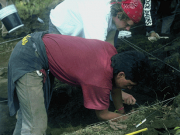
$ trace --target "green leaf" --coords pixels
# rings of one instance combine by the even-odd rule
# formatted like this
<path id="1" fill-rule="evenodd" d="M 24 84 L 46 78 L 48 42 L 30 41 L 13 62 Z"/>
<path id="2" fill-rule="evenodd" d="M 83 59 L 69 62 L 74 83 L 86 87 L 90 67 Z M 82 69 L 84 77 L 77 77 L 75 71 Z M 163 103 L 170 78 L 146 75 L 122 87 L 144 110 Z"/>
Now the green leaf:
<path id="1" fill-rule="evenodd" d="M 174 130 L 180 129 L 180 127 L 175 127 Z"/>
<path id="2" fill-rule="evenodd" d="M 180 135 L 180 129 L 178 129 L 175 134 L 176 135 Z"/>

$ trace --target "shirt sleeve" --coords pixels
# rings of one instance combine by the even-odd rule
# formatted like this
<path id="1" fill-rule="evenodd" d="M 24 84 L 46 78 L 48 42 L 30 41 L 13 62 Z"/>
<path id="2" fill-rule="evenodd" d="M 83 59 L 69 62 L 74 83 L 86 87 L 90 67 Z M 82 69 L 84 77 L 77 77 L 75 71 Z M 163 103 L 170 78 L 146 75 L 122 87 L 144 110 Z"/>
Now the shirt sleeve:
<path id="1" fill-rule="evenodd" d="M 147 32 L 154 31 L 155 31 L 156 23 L 156 13 L 157 3 L 158 5 L 157 1 L 153 0 L 145 0 L 144 9 L 144 14 L 146 29 Z"/>
<path id="2" fill-rule="evenodd" d="M 110 89 L 98 87 L 97 86 L 82 84 L 84 85 L 81 85 L 83 93 L 84 102 L 84 106 L 89 109 L 100 110 L 104 110 L 109 108 L 109 103 Z"/>

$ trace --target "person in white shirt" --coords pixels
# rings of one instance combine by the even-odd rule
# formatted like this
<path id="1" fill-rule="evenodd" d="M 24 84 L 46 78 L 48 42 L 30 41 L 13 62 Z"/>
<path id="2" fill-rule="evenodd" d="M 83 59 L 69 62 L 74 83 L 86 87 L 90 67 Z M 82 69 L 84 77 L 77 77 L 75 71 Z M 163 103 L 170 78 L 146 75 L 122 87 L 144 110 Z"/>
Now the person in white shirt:
<path id="1" fill-rule="evenodd" d="M 92 39 L 98 39 L 104 41 L 106 41 L 107 34 L 112 30 L 130 30 L 130 27 L 141 20 L 143 8 L 142 4 L 140 0 L 64 0 L 63 2 L 58 5 L 53 9 L 51 9 L 50 14 L 49 29 L 49 33 L 61 34 L 65 35 L 78 36 L 83 38 Z"/>

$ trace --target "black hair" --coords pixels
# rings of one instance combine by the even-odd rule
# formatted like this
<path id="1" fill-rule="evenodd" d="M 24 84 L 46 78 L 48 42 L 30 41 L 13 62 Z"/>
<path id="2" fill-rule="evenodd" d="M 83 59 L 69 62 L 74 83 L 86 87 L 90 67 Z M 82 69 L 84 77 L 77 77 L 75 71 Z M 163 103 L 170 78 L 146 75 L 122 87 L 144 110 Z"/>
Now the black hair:
<path id="1" fill-rule="evenodd" d="M 113 56 L 112 55 L 111 61 L 112 61 L 111 65 L 113 68 L 113 82 L 114 84 L 114 79 L 120 71 L 125 73 L 125 78 L 128 80 L 130 80 L 136 83 L 139 83 L 146 79 L 148 76 L 149 70 L 150 72 L 150 67 L 148 57 L 141 52 L 137 51 L 124 51 L 126 52 L 119 53 Z"/>

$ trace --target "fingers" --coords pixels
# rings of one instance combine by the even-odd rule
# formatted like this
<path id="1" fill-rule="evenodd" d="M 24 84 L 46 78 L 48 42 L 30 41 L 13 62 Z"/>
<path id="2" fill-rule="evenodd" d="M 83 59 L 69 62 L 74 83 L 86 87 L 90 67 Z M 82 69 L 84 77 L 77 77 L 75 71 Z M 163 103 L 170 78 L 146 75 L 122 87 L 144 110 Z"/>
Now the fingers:
<path id="1" fill-rule="evenodd" d="M 134 105 L 136 103 L 136 99 L 133 97 L 127 99 L 127 104 L 130 105 Z"/>
<path id="2" fill-rule="evenodd" d="M 131 95 L 127 97 L 124 101 L 124 103 L 130 105 L 134 105 L 136 103 L 136 99 Z"/>
<path id="3" fill-rule="evenodd" d="M 152 42 L 157 41 L 157 38 L 155 37 L 148 37 L 148 40 Z"/>
<path id="4" fill-rule="evenodd" d="M 158 33 L 156 33 L 155 37 L 158 39 L 160 39 L 160 37 Z"/>
<path id="5" fill-rule="evenodd" d="M 132 96 L 130 99 L 129 104 L 134 105 L 136 103 L 136 99 Z"/>
<path id="6" fill-rule="evenodd" d="M 159 38 L 159 34 L 155 32 L 152 32 L 150 35 L 150 37 L 154 37 Z"/>
<path id="7" fill-rule="evenodd" d="M 153 31 L 150 35 L 150 37 L 156 37 L 156 33 L 154 32 Z"/>
<path id="8" fill-rule="evenodd" d="M 153 42 L 158 40 L 159 38 L 160 40 L 160 37 L 158 33 L 154 32 L 152 32 L 148 38 L 149 41 Z"/>
<path id="9" fill-rule="evenodd" d="M 124 101 L 124 103 L 130 105 L 134 105 L 136 103 L 136 99 L 131 95 L 124 92 L 122 92 L 122 97 Z"/>

